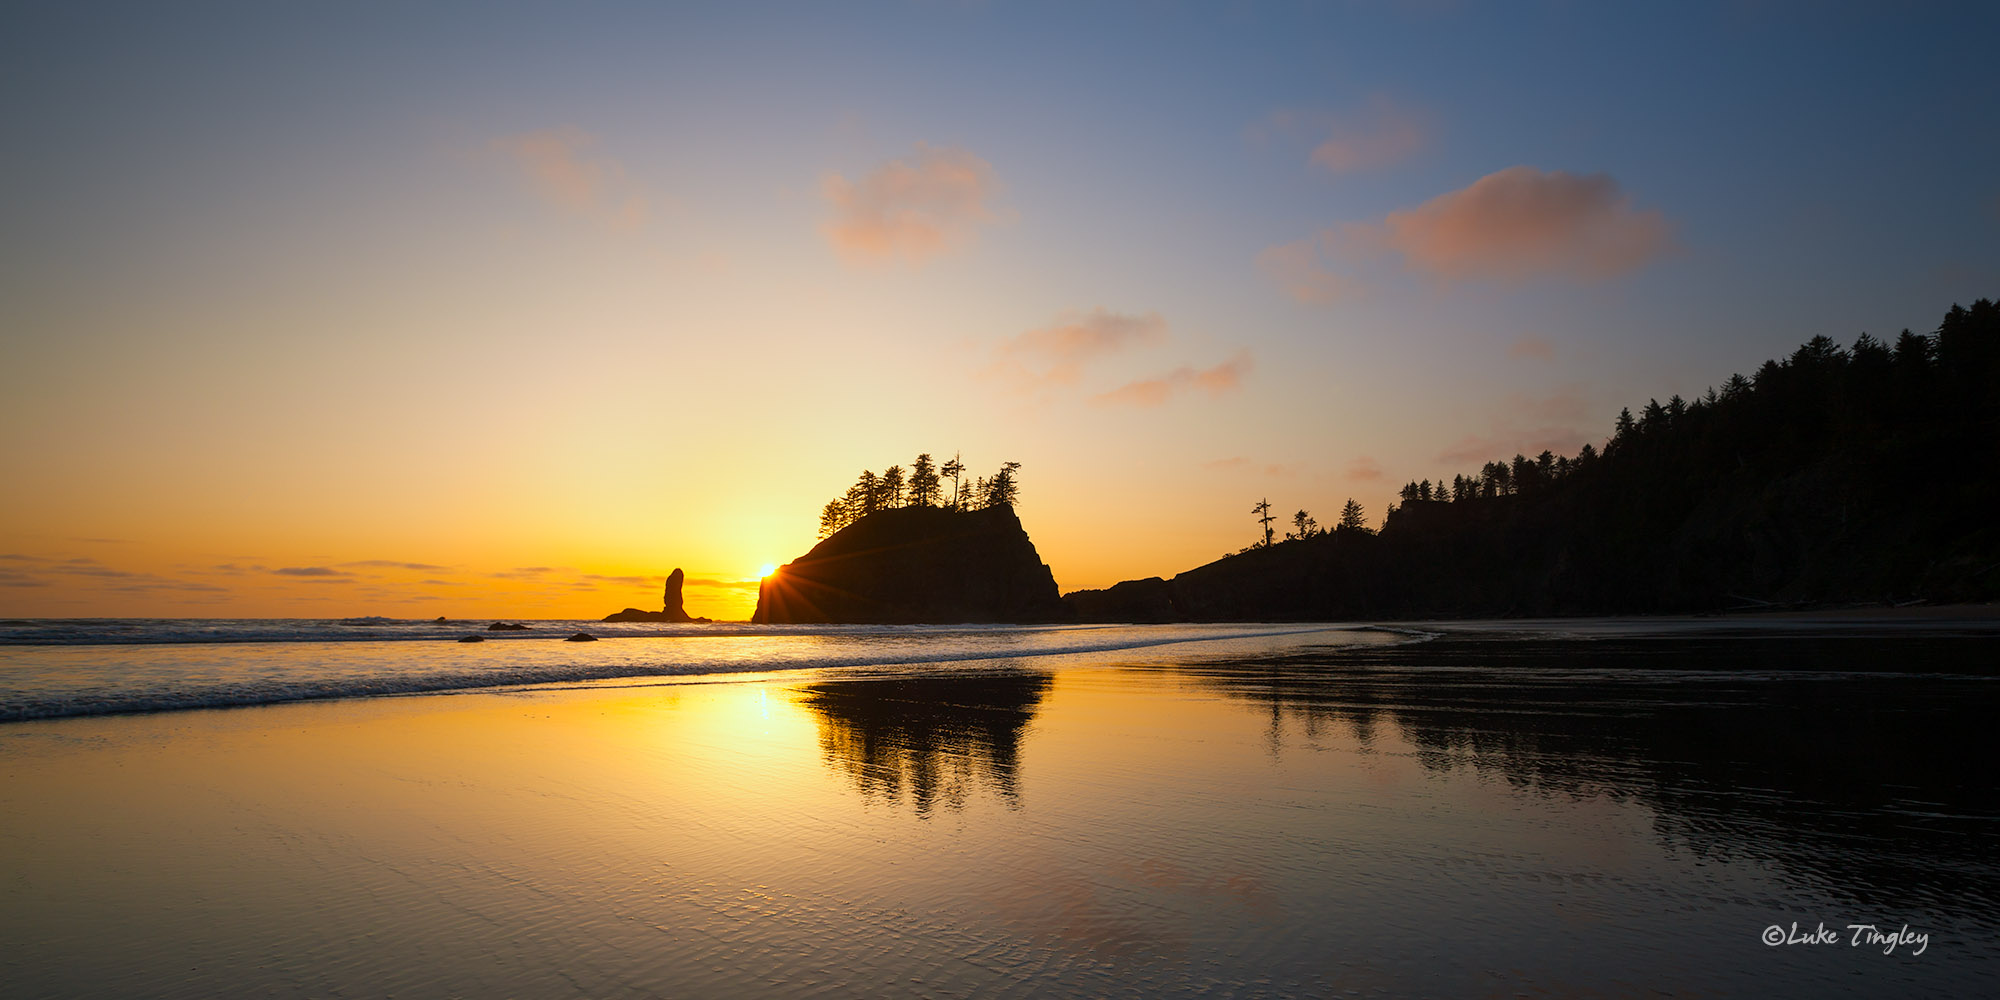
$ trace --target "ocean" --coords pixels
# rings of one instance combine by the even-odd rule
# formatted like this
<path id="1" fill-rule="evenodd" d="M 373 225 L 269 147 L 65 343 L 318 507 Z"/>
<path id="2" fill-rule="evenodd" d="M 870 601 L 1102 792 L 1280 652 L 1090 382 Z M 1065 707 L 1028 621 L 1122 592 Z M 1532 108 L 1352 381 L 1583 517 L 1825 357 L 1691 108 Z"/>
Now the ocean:
<path id="1" fill-rule="evenodd" d="M 1988 765 L 2000 632 L 1988 615 L 1061 627 L 772 627 L 529 621 L 527 631 L 486 632 L 487 621 L 17 621 L 0 624 L 1 996 L 1044 996 L 1983 995 L 2000 979 L 2000 801 Z"/>

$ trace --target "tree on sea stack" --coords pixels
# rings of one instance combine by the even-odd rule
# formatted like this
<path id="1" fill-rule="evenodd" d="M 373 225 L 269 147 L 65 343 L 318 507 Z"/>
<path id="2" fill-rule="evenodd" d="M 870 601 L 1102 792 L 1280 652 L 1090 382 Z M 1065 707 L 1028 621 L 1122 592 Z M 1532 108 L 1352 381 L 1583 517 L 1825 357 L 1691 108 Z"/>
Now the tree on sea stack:
<path id="1" fill-rule="evenodd" d="M 939 498 L 940 480 L 929 453 L 918 454 L 910 470 L 909 477 L 909 501 L 911 506 L 924 507 L 936 506 Z"/>
<path id="2" fill-rule="evenodd" d="M 884 500 L 880 506 L 891 508 L 903 506 L 905 480 L 903 468 L 897 464 L 887 468 L 880 481 Z"/>
<path id="3" fill-rule="evenodd" d="M 953 459 L 945 463 L 940 470 L 942 476 L 950 476 L 953 482 L 953 488 L 950 506 L 954 509 L 962 510 L 964 506 L 964 499 L 961 480 L 965 467 L 959 454 L 955 452 Z"/>
<path id="4" fill-rule="evenodd" d="M 1020 462 L 1005 462 L 1001 469 L 987 484 L 985 495 L 985 507 L 993 507 L 1016 504 L 1019 499 L 1019 488 L 1016 473 L 1021 466 Z"/>

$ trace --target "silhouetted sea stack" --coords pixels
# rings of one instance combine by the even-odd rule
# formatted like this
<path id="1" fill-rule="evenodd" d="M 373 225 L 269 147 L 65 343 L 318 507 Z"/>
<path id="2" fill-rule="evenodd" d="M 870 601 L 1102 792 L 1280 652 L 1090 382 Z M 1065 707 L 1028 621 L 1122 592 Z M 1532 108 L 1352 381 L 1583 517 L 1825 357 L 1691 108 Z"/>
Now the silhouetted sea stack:
<path id="1" fill-rule="evenodd" d="M 964 512 L 934 507 L 905 507 L 876 511 L 845 527 L 762 582 L 754 623 L 891 623 L 1034 622 L 1063 620 L 1065 611 L 1049 567 L 1043 564 L 1010 504 Z"/>
<path id="2" fill-rule="evenodd" d="M 667 578 L 663 586 L 662 611 L 654 612 L 629 607 L 619 612 L 606 616 L 602 621 L 611 622 L 660 622 L 675 623 L 708 622 L 707 618 L 694 618 L 687 615 L 684 609 L 682 593 L 685 575 L 681 568 L 675 568 Z"/>

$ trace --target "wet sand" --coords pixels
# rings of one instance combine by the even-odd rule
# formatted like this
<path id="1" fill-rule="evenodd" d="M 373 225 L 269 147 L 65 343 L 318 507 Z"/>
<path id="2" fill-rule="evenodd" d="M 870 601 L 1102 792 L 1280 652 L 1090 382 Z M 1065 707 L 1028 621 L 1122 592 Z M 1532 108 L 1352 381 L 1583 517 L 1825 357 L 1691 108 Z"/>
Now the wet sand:
<path id="1" fill-rule="evenodd" d="M 402 697 L 0 725 L 0 995 L 37 996 L 519 996 L 1690 995 L 1971 995 L 2000 975 L 1993 791 L 1971 763 L 1943 759 L 1984 743 L 1973 720 L 1995 705 L 1992 680 L 1966 674 L 1878 675 L 1818 656 L 1811 671 L 1750 676 L 1700 668 L 1709 651 L 1650 650 L 1641 669 L 1569 651 L 1460 643 L 1125 657 L 1121 663 L 1040 658 L 947 676 L 805 672 Z M 1926 950 L 1847 946 L 1845 926 L 1862 921 L 1926 933 Z M 1765 945 L 1767 926 L 1840 926 L 1839 945 Z M 1959 645 L 1923 658 L 1978 657 L 1985 647 Z M 1859 652 L 1870 663 L 1907 646 Z"/>

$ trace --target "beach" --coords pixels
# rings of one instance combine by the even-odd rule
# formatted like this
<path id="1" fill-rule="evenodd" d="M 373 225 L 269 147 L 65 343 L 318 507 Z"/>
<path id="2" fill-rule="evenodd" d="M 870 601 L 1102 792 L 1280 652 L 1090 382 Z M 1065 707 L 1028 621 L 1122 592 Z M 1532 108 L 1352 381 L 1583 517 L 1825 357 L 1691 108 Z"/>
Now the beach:
<path id="1" fill-rule="evenodd" d="M 1810 996 L 1973 993 L 1996 977 L 1995 795 L 1969 759 L 1997 694 L 1979 667 L 1993 637 L 1978 625 L 1929 623 L 1914 632 L 1836 637 L 1788 627 L 1763 635 L 1500 636 L 1344 628 L 940 664 L 891 664 L 643 677 L 0 724 L 1 992 L 11 996 L 523 996 L 1680 995 Z M 1823 923 L 1838 941 L 1765 944 L 1768 927 L 1804 938 Z M 1850 924 L 1904 937 L 1859 945 Z M 1727 646 L 1763 667 L 1716 658 Z"/>

